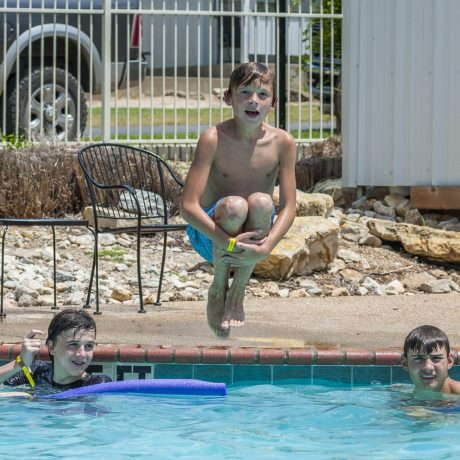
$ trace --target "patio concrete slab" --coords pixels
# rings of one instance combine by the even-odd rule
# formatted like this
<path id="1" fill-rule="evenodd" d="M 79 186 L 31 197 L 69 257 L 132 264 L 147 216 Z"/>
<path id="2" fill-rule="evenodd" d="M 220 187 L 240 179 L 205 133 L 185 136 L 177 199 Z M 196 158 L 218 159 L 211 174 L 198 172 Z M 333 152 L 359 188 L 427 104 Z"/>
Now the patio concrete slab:
<path id="1" fill-rule="evenodd" d="M 95 317 L 98 329 L 97 336 L 99 343 L 116 345 L 137 344 L 148 346 L 168 345 L 175 346 L 195 346 L 267 347 L 271 348 L 308 347 L 378 349 L 401 348 L 404 338 L 411 329 L 422 324 L 433 324 L 445 330 L 450 339 L 452 347 L 460 347 L 460 293 L 435 295 L 343 297 L 333 298 L 329 297 L 317 298 L 290 299 L 273 298 L 248 300 L 245 307 L 247 324 L 241 328 L 233 328 L 228 339 L 216 338 L 206 324 L 205 302 L 165 302 L 159 307 L 147 306 L 147 313 L 139 315 L 137 306 L 105 305 L 101 307 L 102 315 Z M 0 342 L 7 343 L 20 342 L 25 334 L 32 328 L 42 329 L 45 333 L 54 312 L 50 307 L 30 307 L 26 308 L 6 308 L 6 317 L 0 324 Z"/>

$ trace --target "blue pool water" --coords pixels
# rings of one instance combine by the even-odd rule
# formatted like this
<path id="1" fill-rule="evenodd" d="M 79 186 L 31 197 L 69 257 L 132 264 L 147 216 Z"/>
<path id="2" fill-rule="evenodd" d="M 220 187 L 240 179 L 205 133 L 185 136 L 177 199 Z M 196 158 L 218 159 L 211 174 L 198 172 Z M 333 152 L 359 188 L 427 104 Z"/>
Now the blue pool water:
<path id="1" fill-rule="evenodd" d="M 282 386 L 260 385 L 241 387 L 229 387 L 227 397 L 209 397 L 141 395 L 103 395 L 68 401 L 41 401 L 0 398 L 1 423 L 0 434 L 0 458 L 69 459 L 177 459 L 335 459 L 405 459 L 428 458 L 441 459 L 460 458 L 460 399 L 426 402 L 413 399 L 410 386 L 386 387 L 378 386 L 350 388 L 290 384 Z"/>

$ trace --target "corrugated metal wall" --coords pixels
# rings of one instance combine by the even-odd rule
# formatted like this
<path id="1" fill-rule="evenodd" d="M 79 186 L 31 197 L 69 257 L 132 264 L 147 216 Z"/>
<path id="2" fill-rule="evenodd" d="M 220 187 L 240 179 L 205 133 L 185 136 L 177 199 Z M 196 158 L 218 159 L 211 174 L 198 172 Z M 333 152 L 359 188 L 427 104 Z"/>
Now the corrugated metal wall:
<path id="1" fill-rule="evenodd" d="M 343 185 L 444 186 L 460 186 L 460 0 L 344 0 L 342 108 L 343 112 Z"/>

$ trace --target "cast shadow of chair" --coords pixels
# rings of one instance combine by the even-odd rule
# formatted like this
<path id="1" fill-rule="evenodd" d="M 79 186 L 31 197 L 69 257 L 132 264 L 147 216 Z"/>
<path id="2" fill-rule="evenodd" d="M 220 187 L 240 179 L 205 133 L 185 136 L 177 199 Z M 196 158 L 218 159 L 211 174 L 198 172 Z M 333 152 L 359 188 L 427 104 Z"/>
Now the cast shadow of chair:
<path id="1" fill-rule="evenodd" d="M 95 275 L 96 314 L 100 314 L 99 295 L 99 254 L 98 235 L 105 233 L 128 233 L 137 235 L 136 246 L 137 278 L 139 293 L 139 313 L 145 313 L 142 286 L 141 257 L 141 236 L 163 233 L 163 245 L 159 280 L 155 305 L 159 305 L 165 265 L 168 232 L 181 231 L 185 230 L 186 225 L 182 223 L 170 223 L 171 215 L 178 212 L 183 183 L 163 159 L 148 150 L 118 144 L 102 143 L 88 146 L 79 151 L 78 159 L 86 180 L 92 212 L 86 217 L 94 231 L 95 238 L 93 263 L 86 305 L 89 309 L 93 283 Z"/>

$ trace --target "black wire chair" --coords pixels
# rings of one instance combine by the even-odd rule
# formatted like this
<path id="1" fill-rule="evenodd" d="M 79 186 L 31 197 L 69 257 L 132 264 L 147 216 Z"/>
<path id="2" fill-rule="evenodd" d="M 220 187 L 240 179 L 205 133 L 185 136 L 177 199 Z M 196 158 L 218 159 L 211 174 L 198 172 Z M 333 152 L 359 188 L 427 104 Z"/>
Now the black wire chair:
<path id="1" fill-rule="evenodd" d="M 183 183 L 175 174 L 165 161 L 155 154 L 146 150 L 119 144 L 102 143 L 88 146 L 79 151 L 78 159 L 87 183 L 92 210 L 92 216 L 88 216 L 89 225 L 94 228 L 95 242 L 93 263 L 86 305 L 89 309 L 94 275 L 96 275 L 96 314 L 100 314 L 99 297 L 98 233 L 131 233 L 137 235 L 137 272 L 140 308 L 139 313 L 145 313 L 142 290 L 141 267 L 141 235 L 163 233 L 163 247 L 157 297 L 155 305 L 160 305 L 160 299 L 166 254 L 167 232 L 185 230 L 186 224 L 169 223 L 169 218 L 178 212 Z"/>

